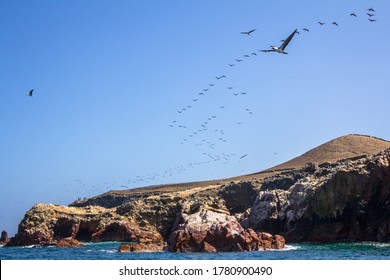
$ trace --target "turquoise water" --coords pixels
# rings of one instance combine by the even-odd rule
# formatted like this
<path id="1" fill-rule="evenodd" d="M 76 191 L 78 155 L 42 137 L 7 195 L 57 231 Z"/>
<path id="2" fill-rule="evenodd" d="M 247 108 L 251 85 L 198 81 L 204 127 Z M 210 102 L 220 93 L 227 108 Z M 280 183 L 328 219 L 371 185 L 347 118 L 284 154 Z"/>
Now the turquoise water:
<path id="1" fill-rule="evenodd" d="M 325 260 L 347 260 L 351 259 L 370 260 L 376 260 L 383 259 L 390 260 L 390 243 L 377 243 L 373 242 L 353 243 L 322 244 L 314 243 L 292 244 L 287 245 L 285 250 L 277 250 L 253 252 L 213 253 L 172 253 L 168 252 L 148 253 L 121 253 L 117 252 L 120 243 L 114 242 L 104 242 L 100 243 L 86 243 L 83 248 L 58 248 L 54 247 L 42 248 L 14 247 L 0 247 L 0 260 L 20 260 L 27 259 L 50 260 L 129 260 L 133 259 L 138 260 L 216 260 L 220 259 L 225 260 L 233 259 L 242 260 Z"/>

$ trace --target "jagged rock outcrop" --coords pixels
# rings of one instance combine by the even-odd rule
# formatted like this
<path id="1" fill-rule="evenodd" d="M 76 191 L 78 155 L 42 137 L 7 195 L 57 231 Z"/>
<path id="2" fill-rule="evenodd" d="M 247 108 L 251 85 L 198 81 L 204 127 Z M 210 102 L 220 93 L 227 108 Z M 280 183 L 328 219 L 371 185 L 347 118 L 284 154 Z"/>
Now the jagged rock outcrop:
<path id="1" fill-rule="evenodd" d="M 170 237 L 168 243 L 168 250 L 172 252 L 217 252 L 267 250 L 268 249 L 282 249 L 284 246 L 284 237 L 277 235 L 273 236 L 264 232 L 256 232 L 249 228 L 244 229 L 235 217 L 229 214 L 227 209 L 218 205 L 218 200 L 215 200 L 216 204 L 212 205 L 198 203 L 200 202 L 187 201 L 183 203 L 181 212 L 178 215 Z"/>
<path id="2" fill-rule="evenodd" d="M 136 242 L 140 243 L 153 241 L 157 243 L 163 242 L 163 238 L 154 226 L 146 225 L 142 228 L 130 217 L 118 215 L 114 209 L 108 209 L 96 206 L 91 206 L 80 208 L 55 205 L 37 204 L 28 211 L 19 226 L 19 230 L 15 237 L 11 238 L 7 246 L 22 246 L 38 244 L 47 244 L 54 245 L 61 241 L 64 245 L 66 240 L 74 240 L 84 242 L 119 241 L 122 242 Z"/>
<path id="3" fill-rule="evenodd" d="M 312 241 L 319 242 L 354 241 L 390 241 L 390 150 L 386 150 L 376 155 L 344 160 L 331 164 L 320 165 L 314 172 L 303 169 L 295 171 L 296 175 L 290 173 L 286 174 L 290 187 L 285 184 L 281 187 L 275 186 L 270 183 L 263 187 L 251 209 L 248 226 L 274 233 L 282 234 L 288 242 Z M 278 175 L 275 182 L 280 182 L 283 175 Z M 267 182 L 272 182 L 272 178 L 268 178 Z"/>
<path id="4" fill-rule="evenodd" d="M 3 230 L 1 233 L 0 241 L 0 245 L 4 245 L 8 243 L 10 240 L 9 236 L 8 235 L 7 231 Z"/>
<path id="5" fill-rule="evenodd" d="M 188 215 L 184 213 L 180 216 L 177 229 L 173 231 L 169 240 L 169 251 L 174 252 L 220 252 L 243 251 L 255 251 L 271 249 L 283 249 L 285 244 L 284 238 L 278 235 L 273 236 L 269 234 L 260 232 L 258 234 L 251 229 L 244 229 L 238 222 L 235 217 L 224 214 L 202 209 L 201 211 Z"/>
<path id="6" fill-rule="evenodd" d="M 85 246 L 77 240 L 69 237 L 70 238 L 64 238 L 60 240 L 56 243 L 56 247 L 66 247 L 79 248 Z"/>

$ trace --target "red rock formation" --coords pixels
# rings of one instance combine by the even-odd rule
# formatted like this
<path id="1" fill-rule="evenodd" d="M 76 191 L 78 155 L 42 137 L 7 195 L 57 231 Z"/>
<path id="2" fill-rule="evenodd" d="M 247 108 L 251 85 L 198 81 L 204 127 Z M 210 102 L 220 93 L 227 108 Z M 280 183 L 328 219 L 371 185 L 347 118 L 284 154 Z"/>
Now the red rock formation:
<path id="1" fill-rule="evenodd" d="M 60 240 L 56 243 L 57 248 L 58 247 L 66 247 L 79 248 L 84 246 L 84 245 L 78 242 L 78 240 L 71 238 L 65 238 Z"/>
<path id="2" fill-rule="evenodd" d="M 181 221 L 177 229 L 172 232 L 169 241 L 169 251 L 176 252 L 218 252 L 241 251 L 248 251 L 272 249 L 282 249 L 284 246 L 284 239 L 280 236 L 275 236 L 265 233 L 257 233 L 250 229 L 243 229 L 235 217 L 224 214 L 205 210 L 190 215 L 182 214 Z"/>
<path id="3" fill-rule="evenodd" d="M 151 244 L 134 243 L 126 244 L 128 243 L 126 243 L 120 244 L 120 248 L 119 246 L 118 252 L 159 252 L 163 251 L 164 246 L 161 244 L 157 244 L 149 243 Z"/>
<path id="4" fill-rule="evenodd" d="M 9 236 L 8 235 L 7 231 L 3 230 L 1 234 L 0 240 L 0 244 L 7 244 L 10 240 Z"/>

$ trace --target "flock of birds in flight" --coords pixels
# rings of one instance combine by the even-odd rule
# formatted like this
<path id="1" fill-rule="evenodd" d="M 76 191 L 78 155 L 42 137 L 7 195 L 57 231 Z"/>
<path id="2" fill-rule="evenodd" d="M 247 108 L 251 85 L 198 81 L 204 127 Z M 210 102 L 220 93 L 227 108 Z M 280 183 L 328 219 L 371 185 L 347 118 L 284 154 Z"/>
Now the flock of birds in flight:
<path id="1" fill-rule="evenodd" d="M 172 128 L 177 128 L 187 132 L 186 136 L 179 143 L 183 145 L 193 142 L 195 147 L 206 147 L 202 154 L 207 158 L 203 161 L 189 163 L 168 169 L 163 172 L 156 172 L 143 176 L 136 176 L 131 179 L 123 181 L 122 188 L 129 188 L 129 185 L 140 184 L 138 183 L 147 184 L 154 183 L 181 173 L 186 171 L 191 168 L 212 162 L 221 162 L 227 165 L 232 158 L 239 162 L 248 156 L 248 154 L 237 155 L 236 153 L 214 153 L 212 152 L 216 147 L 218 143 L 223 143 L 228 141 L 226 129 L 214 127 L 211 132 L 212 125 L 218 118 L 219 113 L 215 113 L 205 117 L 203 121 L 195 128 L 190 129 L 188 125 L 184 124 L 185 120 L 182 120 L 183 116 L 194 108 L 195 104 L 199 104 L 202 98 L 210 94 L 219 82 L 230 80 L 226 74 L 215 75 L 213 82 L 209 83 L 191 99 L 191 103 L 184 106 L 177 110 L 177 113 L 180 118 L 174 120 L 168 125 Z M 260 49 L 243 55 L 241 59 L 236 58 L 233 63 L 228 63 L 229 68 L 235 67 L 245 59 L 258 56 L 258 53 L 272 53 L 287 54 L 286 49 L 295 35 L 300 34 L 300 32 L 309 33 L 310 29 L 305 27 L 300 30 L 296 29 L 285 39 L 281 40 L 281 46 L 272 46 L 268 49 Z M 232 85 L 225 88 L 231 96 L 235 98 L 245 97 L 248 93 L 245 91 L 236 91 Z M 369 17 L 366 19 L 372 23 L 378 21 L 375 17 L 375 10 L 370 8 L 364 13 Z M 251 36 L 255 33 L 257 28 L 240 32 L 241 35 Z M 321 26 L 329 24 L 339 28 L 339 23 L 335 21 L 329 23 L 318 21 L 317 23 Z M 243 112 L 248 116 L 255 114 L 250 108 L 244 108 Z M 195 139 L 208 132 L 209 139 L 205 137 L 197 141 Z M 359 17 L 357 13 L 351 12 L 349 16 L 355 18 Z M 33 98 L 33 88 L 26 95 Z M 220 110 L 227 108 L 222 104 L 218 105 Z M 242 125 L 243 121 L 238 121 L 235 125 Z M 273 154 L 276 155 L 275 151 Z"/>

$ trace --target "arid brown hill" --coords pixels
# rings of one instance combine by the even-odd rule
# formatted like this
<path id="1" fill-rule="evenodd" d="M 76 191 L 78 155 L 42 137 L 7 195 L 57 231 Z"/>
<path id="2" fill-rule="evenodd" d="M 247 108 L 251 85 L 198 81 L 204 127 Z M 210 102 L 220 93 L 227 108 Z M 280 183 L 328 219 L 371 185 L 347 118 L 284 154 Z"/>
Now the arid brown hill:
<path id="1" fill-rule="evenodd" d="M 316 163 L 320 164 L 325 162 L 332 163 L 342 159 L 357 157 L 359 156 L 377 153 L 386 148 L 390 147 L 390 142 L 385 140 L 370 136 L 354 134 L 343 136 L 325 143 L 307 152 L 300 156 L 281 164 L 269 169 L 278 170 L 282 169 L 299 168 L 303 167 L 308 163 Z"/>

